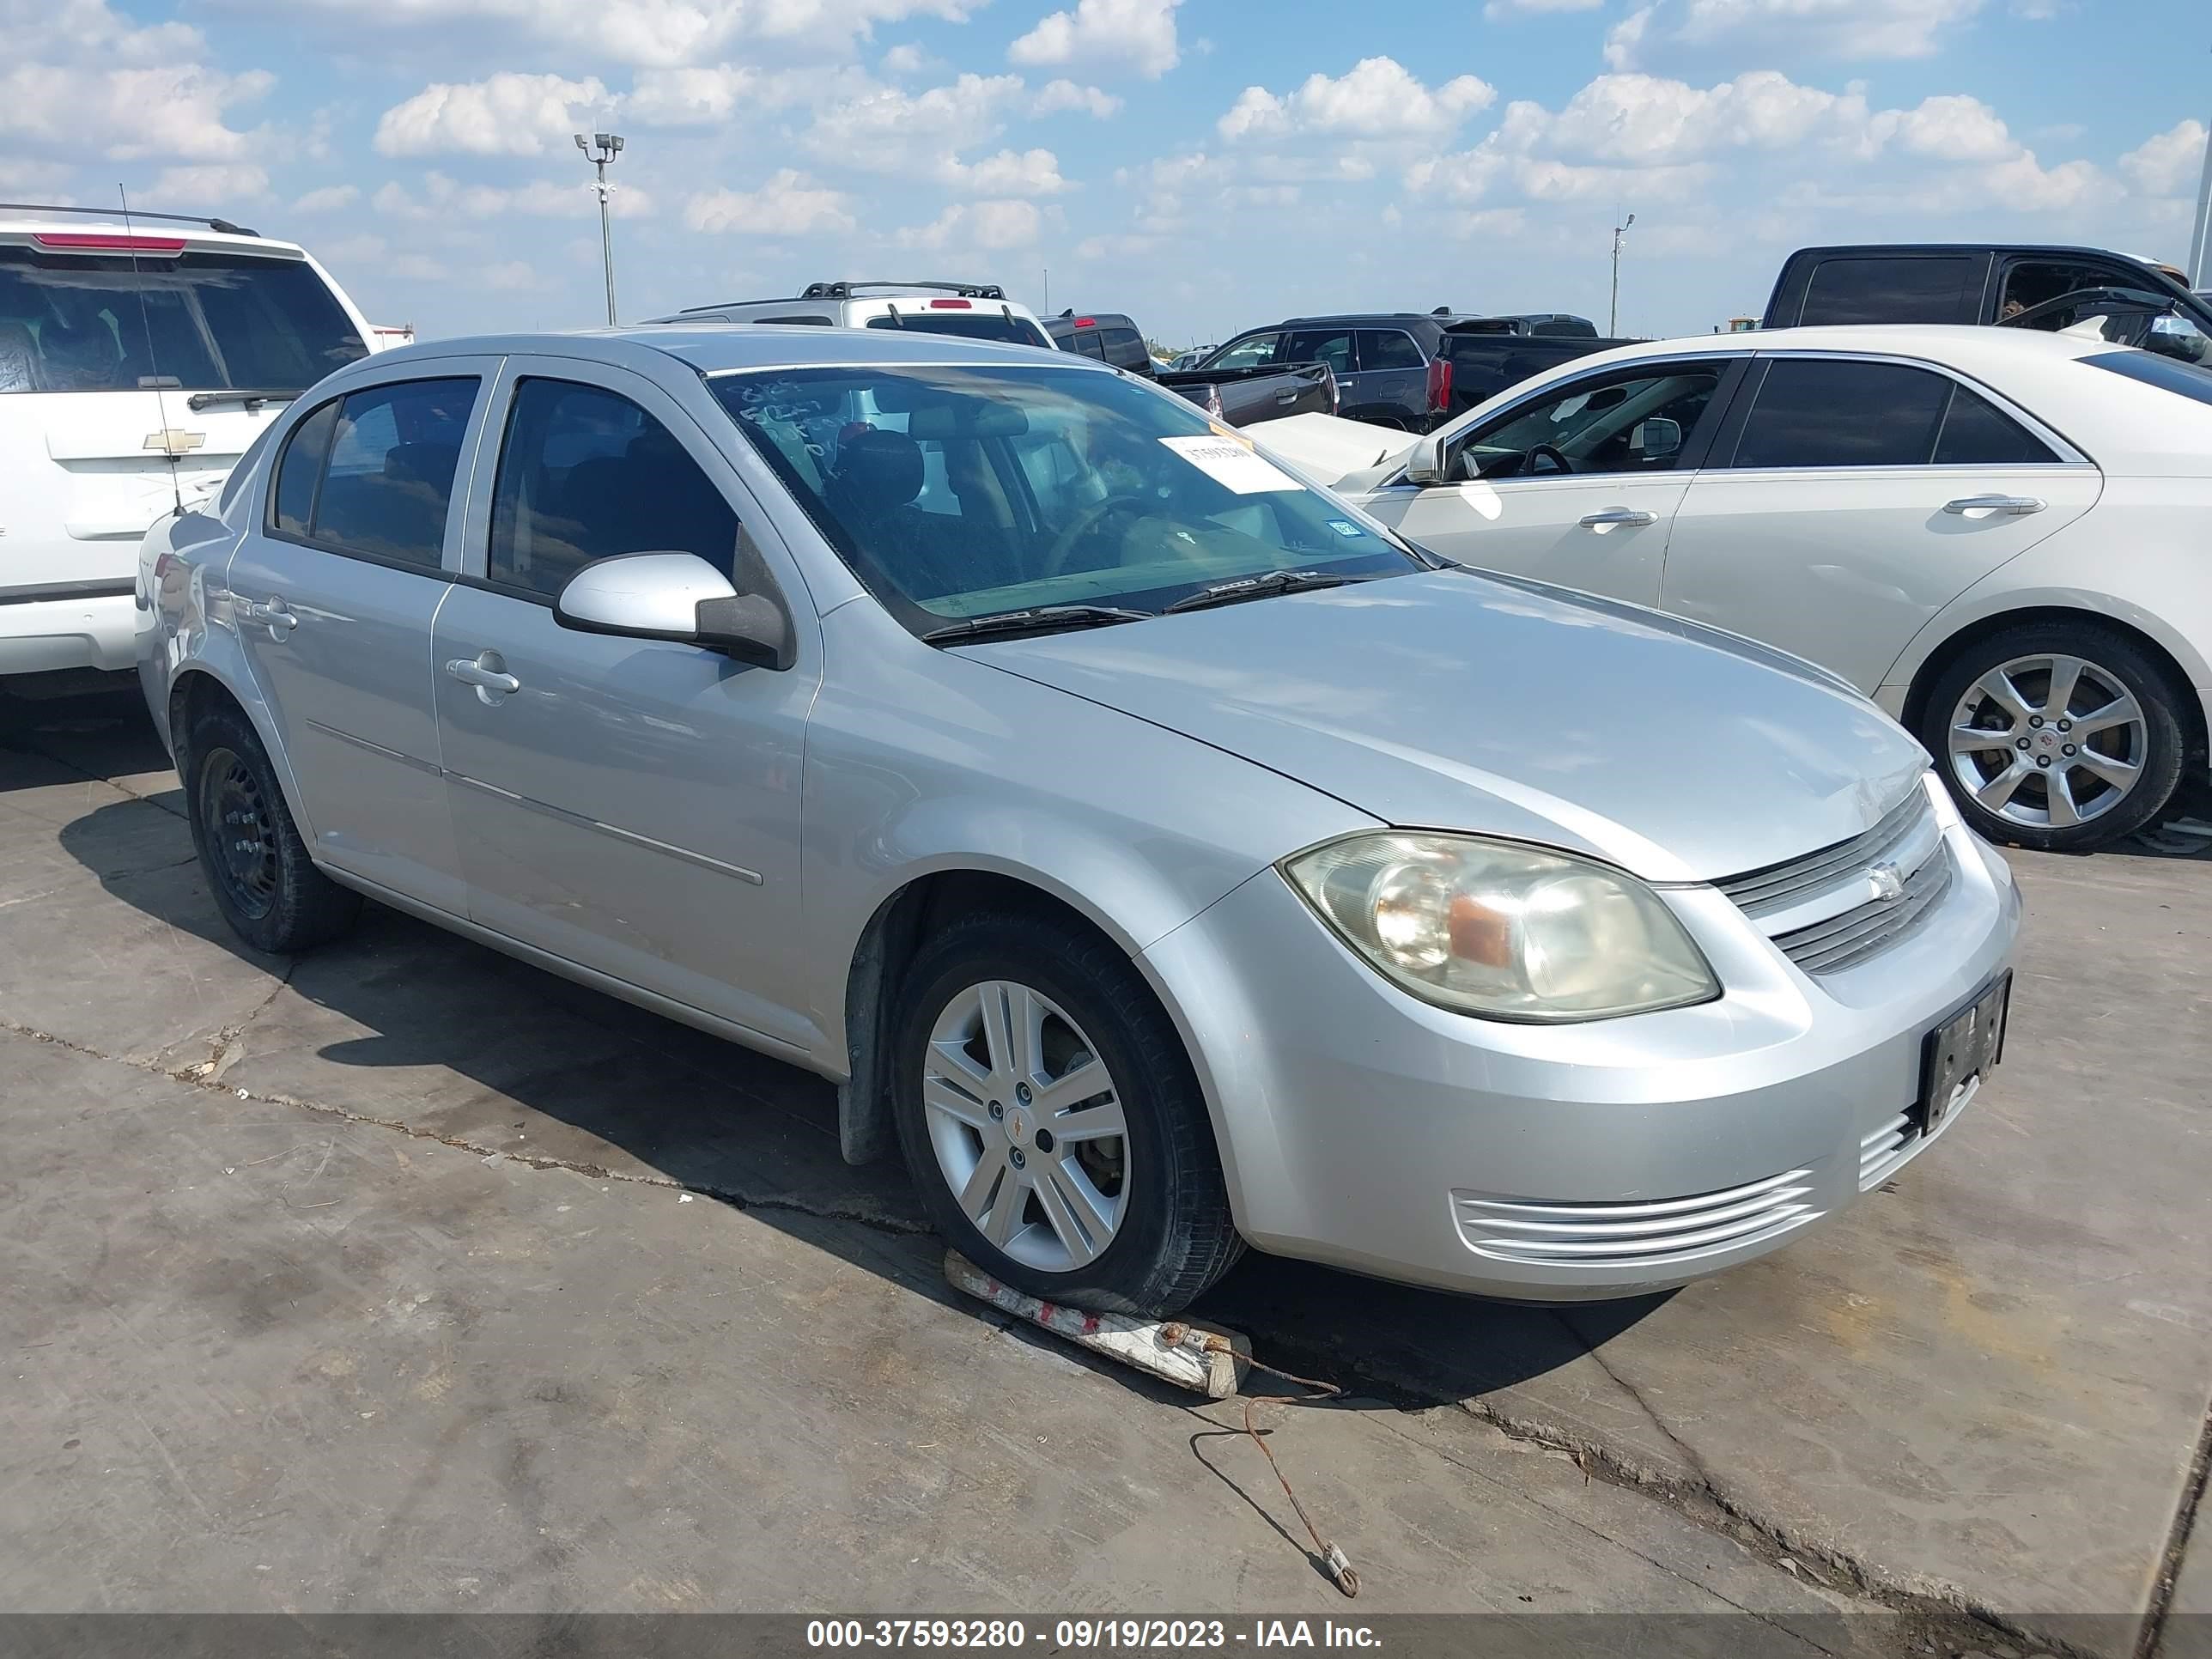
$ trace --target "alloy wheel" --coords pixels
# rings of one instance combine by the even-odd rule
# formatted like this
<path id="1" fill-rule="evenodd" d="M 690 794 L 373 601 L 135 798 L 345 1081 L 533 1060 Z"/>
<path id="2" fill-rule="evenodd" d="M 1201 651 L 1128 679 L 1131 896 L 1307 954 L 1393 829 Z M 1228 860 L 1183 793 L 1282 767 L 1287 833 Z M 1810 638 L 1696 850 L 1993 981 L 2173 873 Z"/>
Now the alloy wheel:
<path id="1" fill-rule="evenodd" d="M 238 910 L 256 920 L 268 915 L 275 902 L 278 878 L 278 846 L 276 832 L 258 778 L 241 757 L 226 747 L 210 751 L 201 768 L 200 809 L 212 855 L 213 874 Z"/>
<path id="2" fill-rule="evenodd" d="M 961 1210 L 990 1243 L 1022 1265 L 1044 1273 L 1071 1273 L 1094 1261 L 1114 1241 L 1127 1210 L 1129 1164 L 1124 1107 L 1115 1083 L 1080 1026 L 1058 1004 L 1031 988 L 1010 981 L 988 981 L 958 992 L 938 1015 L 924 1060 L 921 1097 L 927 1134 L 939 1166 Z"/>
<path id="3" fill-rule="evenodd" d="M 1987 671 L 1968 686 L 1953 711 L 1948 736 L 1949 763 L 1961 788 L 1990 814 L 2014 824 L 2039 829 L 2065 829 L 2101 817 L 2129 798 L 2142 775 L 2148 751 L 2148 725 L 2138 698 L 2114 672 L 2077 655 L 2040 653 L 2012 659 Z"/>

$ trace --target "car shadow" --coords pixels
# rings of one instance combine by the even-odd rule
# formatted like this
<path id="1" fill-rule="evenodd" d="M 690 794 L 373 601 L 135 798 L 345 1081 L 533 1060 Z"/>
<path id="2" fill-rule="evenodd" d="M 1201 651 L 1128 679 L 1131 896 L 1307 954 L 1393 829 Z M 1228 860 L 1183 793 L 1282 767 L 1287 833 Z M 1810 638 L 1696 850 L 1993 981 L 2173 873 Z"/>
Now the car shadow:
<path id="1" fill-rule="evenodd" d="M 354 934 L 325 949 L 273 963 L 287 987 L 209 1060 L 209 1080 L 343 1112 L 465 1147 L 614 1179 L 661 1180 L 740 1207 L 770 1224 L 940 1301 L 997 1321 L 948 1289 L 938 1267 L 942 1255 L 896 1158 L 855 1170 L 839 1153 L 834 1087 L 819 1078 L 566 981 L 410 917 L 371 904 Z M 1663 1305 L 1665 1296 L 1558 1310 L 1496 1304 L 1383 1283 L 1253 1252 L 1192 1311 L 1246 1333 L 1269 1364 L 1340 1384 L 1352 1396 L 1337 1409 L 1445 1403 L 1480 1397 L 1568 1364 Z M 96 804 L 58 828 L 58 843 L 118 902 L 266 970 L 273 964 L 239 945 L 221 919 L 191 854 L 179 793 L 149 787 L 167 761 L 142 712 L 116 699 L 0 713 L 0 748 L 24 748 L 79 775 L 135 781 L 134 799 Z M 179 861 L 165 880 L 143 879 L 147 841 L 169 836 Z M 1152 1396 L 1188 1400 L 1132 1372 L 1083 1357 L 1083 1364 Z"/>

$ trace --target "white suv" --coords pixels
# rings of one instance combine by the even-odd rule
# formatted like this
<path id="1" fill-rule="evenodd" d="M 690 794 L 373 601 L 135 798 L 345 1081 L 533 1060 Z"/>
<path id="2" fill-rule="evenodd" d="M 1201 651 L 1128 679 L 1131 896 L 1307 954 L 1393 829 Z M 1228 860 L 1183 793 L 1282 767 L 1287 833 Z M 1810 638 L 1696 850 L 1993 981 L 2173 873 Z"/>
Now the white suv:
<path id="1" fill-rule="evenodd" d="M 134 579 L 139 541 L 161 515 L 210 494 L 297 392 L 382 342 L 344 293 L 303 250 L 222 221 L 48 207 L 0 206 L 0 675 L 71 669 L 128 670 L 134 665 Z"/>
<path id="2" fill-rule="evenodd" d="M 701 306 L 651 320 L 655 323 L 749 323 L 890 329 L 955 336 L 968 339 L 1057 349 L 1041 322 L 1029 308 L 1008 300 L 999 285 L 956 283 L 835 281 L 811 283 L 796 297 Z"/>

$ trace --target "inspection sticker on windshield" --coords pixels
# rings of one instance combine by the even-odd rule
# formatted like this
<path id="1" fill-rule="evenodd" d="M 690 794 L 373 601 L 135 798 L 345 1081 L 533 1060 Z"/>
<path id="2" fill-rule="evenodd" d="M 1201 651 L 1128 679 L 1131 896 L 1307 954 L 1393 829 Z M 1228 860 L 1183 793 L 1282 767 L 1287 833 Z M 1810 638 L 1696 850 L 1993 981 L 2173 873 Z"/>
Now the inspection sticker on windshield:
<path id="1" fill-rule="evenodd" d="M 1243 442 L 1210 436 L 1161 437 L 1158 441 L 1230 489 L 1240 495 L 1297 489 L 1302 486 Z"/>
<path id="2" fill-rule="evenodd" d="M 1362 527 L 1352 521 L 1339 520 L 1328 520 L 1328 527 L 1340 537 L 1347 539 L 1361 538 L 1367 533 Z"/>

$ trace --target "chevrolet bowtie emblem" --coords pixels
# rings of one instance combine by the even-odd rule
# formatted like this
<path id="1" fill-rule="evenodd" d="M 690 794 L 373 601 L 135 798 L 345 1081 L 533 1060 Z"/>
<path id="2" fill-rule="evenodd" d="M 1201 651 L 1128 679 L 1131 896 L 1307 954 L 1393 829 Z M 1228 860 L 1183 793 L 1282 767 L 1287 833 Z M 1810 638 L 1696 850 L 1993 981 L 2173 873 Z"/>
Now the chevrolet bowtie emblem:
<path id="1" fill-rule="evenodd" d="M 173 428 L 166 428 L 146 435 L 143 444 L 143 450 L 162 453 L 175 457 L 202 447 L 206 441 L 204 434 Z"/>
<path id="2" fill-rule="evenodd" d="M 1885 862 L 1872 866 L 1867 872 L 1873 898 L 1880 902 L 1893 902 L 1901 898 L 1904 893 L 1904 880 L 1899 872 L 1894 865 Z"/>

